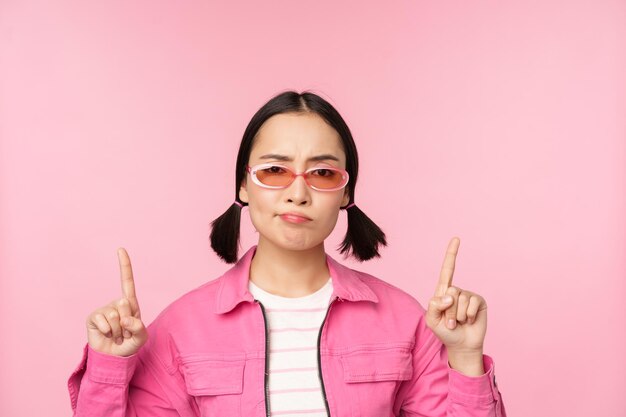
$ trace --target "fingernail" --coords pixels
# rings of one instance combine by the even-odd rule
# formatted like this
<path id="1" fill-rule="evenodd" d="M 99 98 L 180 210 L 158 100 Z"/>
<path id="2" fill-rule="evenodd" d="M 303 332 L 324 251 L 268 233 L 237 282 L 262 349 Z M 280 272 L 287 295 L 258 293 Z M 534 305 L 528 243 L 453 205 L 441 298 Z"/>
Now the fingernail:
<path id="1" fill-rule="evenodd" d="M 448 303 L 452 301 L 452 297 L 453 296 L 448 295 L 444 296 L 442 300 L 444 303 Z"/>
<path id="2" fill-rule="evenodd" d="M 452 319 L 449 319 L 447 323 L 448 324 L 448 328 L 450 329 L 454 329 L 456 324 L 456 321 Z"/>
<path id="3" fill-rule="evenodd" d="M 124 337 L 126 338 L 130 338 L 131 336 L 130 332 L 128 330 L 124 330 Z"/>

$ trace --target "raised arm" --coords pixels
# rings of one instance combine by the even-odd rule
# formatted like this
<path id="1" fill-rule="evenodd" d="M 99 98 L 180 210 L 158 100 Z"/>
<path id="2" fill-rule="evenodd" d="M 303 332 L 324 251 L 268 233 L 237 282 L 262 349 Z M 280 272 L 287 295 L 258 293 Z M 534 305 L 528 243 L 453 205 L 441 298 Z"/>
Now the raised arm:
<path id="1" fill-rule="evenodd" d="M 400 416 L 407 417 L 506 417 L 506 412 L 502 401 L 502 397 L 496 385 L 494 364 L 492 358 L 482 353 L 487 324 L 487 306 L 484 298 L 477 294 L 452 285 L 453 278 L 460 240 L 454 236 L 448 245 L 434 295 L 429 301 L 428 309 L 420 319 L 416 333 L 416 343 L 413 353 L 414 378 L 402 385 L 398 394 L 402 401 Z"/>
<path id="2" fill-rule="evenodd" d="M 164 366 L 164 361 L 160 358 L 168 356 L 167 343 L 162 342 L 167 336 L 167 330 L 156 330 L 156 334 L 148 338 L 148 330 L 143 323 L 135 290 L 135 284 L 129 256 L 122 247 L 118 251 L 122 292 L 121 297 L 93 311 L 86 319 L 88 342 L 84 347 L 83 358 L 68 380 L 68 388 L 70 395 L 73 417 L 193 417 L 195 413 L 188 401 L 184 383 L 173 368 Z"/>

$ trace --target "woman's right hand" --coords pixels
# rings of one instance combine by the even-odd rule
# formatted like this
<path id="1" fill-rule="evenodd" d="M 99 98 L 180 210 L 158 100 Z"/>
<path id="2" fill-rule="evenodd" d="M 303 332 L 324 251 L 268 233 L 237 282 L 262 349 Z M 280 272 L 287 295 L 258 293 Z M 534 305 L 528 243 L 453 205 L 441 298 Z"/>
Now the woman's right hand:
<path id="1" fill-rule="evenodd" d="M 86 323 L 89 346 L 94 350 L 106 354 L 126 357 L 135 354 L 144 345 L 148 338 L 148 333 L 141 319 L 139 306 L 135 293 L 135 288 L 131 264 L 128 254 L 124 248 L 118 248 L 118 256 L 120 267 L 122 291 L 122 297 L 92 312 L 88 317 Z"/>

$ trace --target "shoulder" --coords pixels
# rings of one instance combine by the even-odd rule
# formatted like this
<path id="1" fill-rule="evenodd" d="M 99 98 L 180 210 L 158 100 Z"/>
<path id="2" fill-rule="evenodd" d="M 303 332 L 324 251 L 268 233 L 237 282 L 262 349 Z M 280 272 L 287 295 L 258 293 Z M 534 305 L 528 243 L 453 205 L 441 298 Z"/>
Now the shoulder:
<path id="1" fill-rule="evenodd" d="M 215 297 L 216 292 L 218 291 L 220 279 L 223 275 L 220 276 L 209 281 L 188 291 L 172 301 L 160 312 L 151 325 L 167 326 L 179 325 L 181 319 L 192 320 L 211 311 L 210 307 Z"/>
<path id="2" fill-rule="evenodd" d="M 425 310 L 421 303 L 413 296 L 398 286 L 394 285 L 382 278 L 378 277 L 366 272 L 350 268 L 350 269 L 358 278 L 360 280 L 371 289 L 378 298 L 380 303 L 393 306 L 399 309 L 413 311 L 419 315 L 423 314 Z"/>
<path id="3" fill-rule="evenodd" d="M 378 310 L 386 312 L 385 316 L 391 317 L 393 322 L 386 324 L 389 326 L 399 326 L 400 323 L 407 324 L 414 339 L 414 349 L 429 358 L 432 358 L 441 347 L 441 343 L 431 330 L 426 323 L 426 310 L 420 302 L 413 296 L 402 289 L 382 279 L 371 274 L 353 269 L 360 279 L 375 293 L 379 300 L 379 306 Z"/>
<path id="4" fill-rule="evenodd" d="M 186 292 L 167 305 L 147 327 L 149 335 L 148 342 L 141 351 L 144 355 L 153 355 L 160 358 L 160 360 L 168 370 L 174 369 L 177 349 L 175 340 L 188 340 L 189 336 L 195 334 L 199 323 L 206 323 L 213 319 L 212 304 L 219 285 L 220 276 Z"/>

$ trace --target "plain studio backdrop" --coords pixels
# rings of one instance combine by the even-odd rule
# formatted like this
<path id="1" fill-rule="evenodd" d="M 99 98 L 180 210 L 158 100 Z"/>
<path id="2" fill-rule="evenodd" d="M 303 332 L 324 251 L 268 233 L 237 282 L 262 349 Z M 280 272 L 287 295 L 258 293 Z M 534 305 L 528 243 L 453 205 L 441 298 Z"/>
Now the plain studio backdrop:
<path id="1" fill-rule="evenodd" d="M 510 416 L 622 416 L 626 407 L 625 308 L 626 8 L 625 1 L 385 1 L 248 2 L 58 1 L 3 0 L 0 6 L 0 416 L 70 416 L 66 380 L 79 361 L 86 341 L 85 319 L 92 310 L 121 296 L 116 248 L 126 247 L 133 263 L 139 300 L 146 325 L 173 300 L 229 269 L 209 248 L 209 222 L 221 214 L 234 199 L 234 164 L 241 135 L 254 112 L 272 96 L 287 89 L 313 90 L 334 104 L 350 126 L 360 153 L 361 167 L 355 201 L 386 233 L 389 244 L 380 258 L 361 264 L 349 260 L 344 263 L 375 275 L 407 291 L 425 305 L 433 293 L 447 244 L 454 235 L 462 239 L 453 284 L 485 296 L 490 310 L 485 352 L 495 357 L 497 381 Z M 344 211 L 326 244 L 327 253 L 342 261 L 336 249 L 347 228 Z M 258 240 L 247 212 L 243 209 L 241 253 Z"/>

